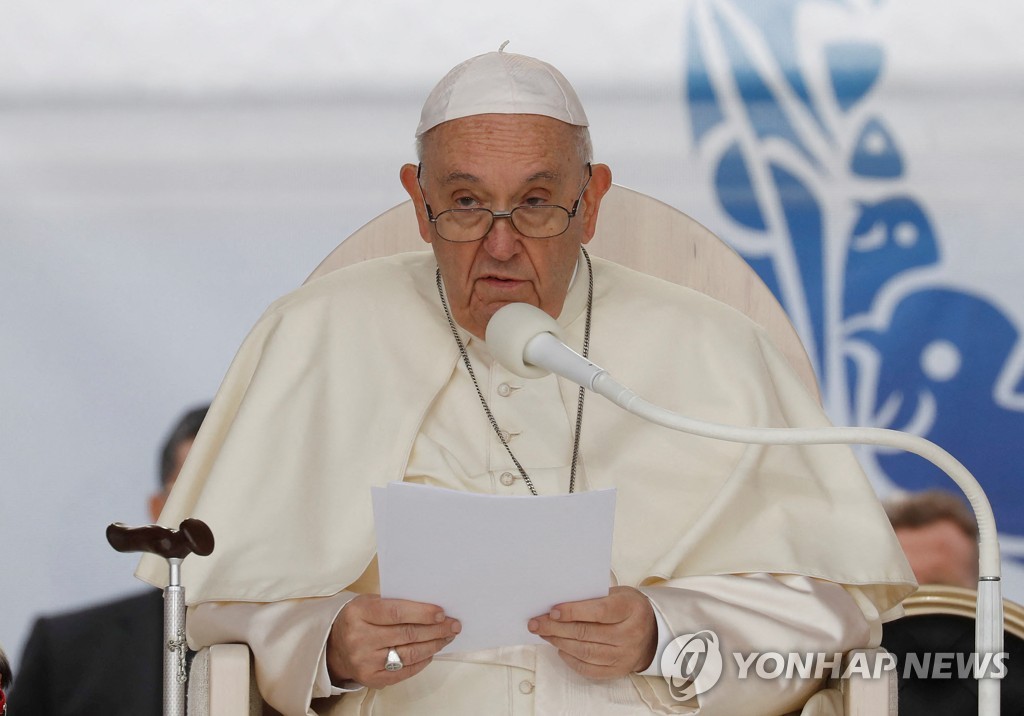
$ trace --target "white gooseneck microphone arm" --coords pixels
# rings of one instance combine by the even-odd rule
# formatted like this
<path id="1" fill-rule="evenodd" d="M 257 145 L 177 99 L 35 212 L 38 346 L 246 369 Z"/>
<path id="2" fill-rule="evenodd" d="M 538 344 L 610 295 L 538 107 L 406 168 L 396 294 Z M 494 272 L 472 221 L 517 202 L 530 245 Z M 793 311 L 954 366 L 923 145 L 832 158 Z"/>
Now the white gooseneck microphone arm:
<path id="1" fill-rule="evenodd" d="M 872 444 L 893 447 L 917 454 L 933 463 L 953 479 L 970 501 L 979 526 L 979 575 L 976 624 L 976 653 L 998 655 L 1003 649 L 1003 616 L 1000 574 L 1000 556 L 994 516 L 989 501 L 975 478 L 957 459 L 937 445 L 921 437 L 889 429 L 829 427 L 825 428 L 755 428 L 709 423 L 682 416 L 651 403 L 619 383 L 606 371 L 574 351 L 559 339 L 561 328 L 545 311 L 530 305 L 518 303 L 505 306 L 493 315 L 486 329 L 486 341 L 494 357 L 510 371 L 524 377 L 535 378 L 553 372 L 597 393 L 630 412 L 653 423 L 693 435 L 739 443 L 789 445 L 818 444 Z M 979 715 L 998 716 L 1000 692 L 999 671 L 993 660 L 988 660 L 986 669 L 978 673 Z"/>

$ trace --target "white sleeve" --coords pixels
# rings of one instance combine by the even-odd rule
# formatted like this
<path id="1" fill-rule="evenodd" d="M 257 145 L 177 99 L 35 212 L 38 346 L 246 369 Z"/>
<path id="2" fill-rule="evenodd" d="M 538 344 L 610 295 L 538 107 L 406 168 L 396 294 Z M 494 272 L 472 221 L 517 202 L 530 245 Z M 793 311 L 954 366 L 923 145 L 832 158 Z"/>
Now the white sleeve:
<path id="1" fill-rule="evenodd" d="M 746 713 L 755 704 L 759 712 L 784 713 L 798 709 L 822 683 L 822 679 L 791 677 L 760 678 L 750 659 L 752 654 L 823 654 L 827 658 L 859 647 L 876 646 L 882 632 L 877 613 L 860 605 L 870 605 L 853 590 L 834 583 L 796 575 L 751 574 L 699 576 L 676 579 L 654 586 L 640 588 L 653 605 L 659 629 L 657 653 L 650 667 L 641 674 L 650 688 L 666 708 L 681 705 L 670 697 L 665 679 L 661 677 L 661 653 L 673 639 L 708 629 L 716 635 L 722 659 L 723 673 L 716 686 L 697 696 L 701 715 Z"/>
<path id="2" fill-rule="evenodd" d="M 326 663 L 326 646 L 331 627 L 342 607 L 358 594 L 343 591 L 329 597 L 307 598 L 265 603 L 227 602 L 212 602 L 190 607 L 186 623 L 189 643 L 193 649 L 218 643 L 247 643 L 255 658 L 257 684 L 264 700 L 285 716 L 314 714 L 310 707 L 313 699 L 334 696 L 363 687 L 353 682 L 350 688 L 338 688 L 331 684 Z"/>
<path id="3" fill-rule="evenodd" d="M 642 676 L 662 676 L 661 663 L 661 655 L 670 642 L 675 638 L 658 605 L 648 597 L 652 607 L 656 621 L 657 637 L 657 645 L 655 650 L 655 654 L 650 665 L 643 671 L 638 673 Z"/>

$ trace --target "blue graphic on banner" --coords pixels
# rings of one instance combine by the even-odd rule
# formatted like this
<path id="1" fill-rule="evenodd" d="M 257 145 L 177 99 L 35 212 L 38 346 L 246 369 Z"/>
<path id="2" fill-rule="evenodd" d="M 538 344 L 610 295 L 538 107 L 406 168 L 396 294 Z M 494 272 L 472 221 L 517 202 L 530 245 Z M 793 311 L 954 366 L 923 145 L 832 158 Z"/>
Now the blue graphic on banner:
<path id="1" fill-rule="evenodd" d="M 828 410 L 837 423 L 895 428 L 925 436 L 950 451 L 977 476 L 993 504 L 1000 532 L 1024 536 L 1024 492 L 1020 488 L 1020 465 L 1024 463 L 1024 371 L 1012 358 L 1022 329 L 982 293 L 942 284 L 935 269 L 943 264 L 939 231 L 907 179 L 907 160 L 885 116 L 869 102 L 883 75 L 885 48 L 856 32 L 858 16 L 874 11 L 870 5 L 839 0 L 697 0 L 692 3 L 685 30 L 685 98 L 690 136 L 708 170 L 726 227 L 722 233 L 764 279 L 794 320 L 816 369 Z M 956 489 L 945 475 L 918 456 L 871 447 L 865 453 L 884 492 L 893 487 L 912 490 L 934 487 Z M 809 7 L 846 14 L 851 36 L 822 41 L 796 36 L 797 15 Z"/>
<path id="2" fill-rule="evenodd" d="M 997 380 L 1020 333 L 1001 311 L 979 296 L 938 287 L 912 292 L 901 300 L 881 330 L 860 330 L 848 338 L 872 346 L 880 359 L 871 402 L 891 414 L 887 421 L 895 426 L 921 425 L 921 431 L 931 440 L 951 451 L 959 460 L 976 471 L 996 512 L 1000 531 L 1024 535 L 1024 511 L 1019 509 L 1020 491 L 1016 475 L 1020 461 L 1020 436 L 1024 434 L 1024 411 L 1006 409 L 993 401 Z M 929 463 L 905 452 L 877 455 L 879 467 L 903 487 L 916 490 L 943 483 L 947 478 Z M 862 387 L 855 379 L 850 386 L 855 390 Z M 984 336 L 984 340 L 970 339 L 974 336 Z"/>

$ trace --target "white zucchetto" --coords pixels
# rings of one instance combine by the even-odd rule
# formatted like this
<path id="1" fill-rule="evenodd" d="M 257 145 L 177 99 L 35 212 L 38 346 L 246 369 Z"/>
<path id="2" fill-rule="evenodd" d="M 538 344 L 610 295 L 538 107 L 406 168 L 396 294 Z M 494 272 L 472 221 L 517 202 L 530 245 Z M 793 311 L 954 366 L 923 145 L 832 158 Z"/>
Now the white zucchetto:
<path id="1" fill-rule="evenodd" d="M 551 117 L 575 126 L 588 126 L 588 120 L 578 96 L 566 78 L 552 65 L 528 56 L 503 52 L 506 42 L 499 50 L 474 57 L 456 66 L 433 88 L 424 105 L 415 137 L 420 136 L 441 123 L 459 118 L 484 114 L 531 114 Z"/>

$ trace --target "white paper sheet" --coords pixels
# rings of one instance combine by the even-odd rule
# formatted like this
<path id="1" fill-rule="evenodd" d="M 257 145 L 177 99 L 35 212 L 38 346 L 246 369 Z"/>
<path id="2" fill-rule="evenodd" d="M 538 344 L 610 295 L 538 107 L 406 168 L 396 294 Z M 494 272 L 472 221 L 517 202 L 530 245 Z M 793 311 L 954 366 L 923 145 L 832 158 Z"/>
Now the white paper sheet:
<path id="1" fill-rule="evenodd" d="M 444 651 L 451 652 L 542 642 L 526 628 L 529 618 L 548 612 L 554 604 L 606 596 L 610 585 L 610 565 L 615 504 L 615 489 L 558 496 L 510 497 L 478 494 L 398 482 L 373 490 L 381 596 L 436 604 L 462 623 L 462 631 Z"/>

